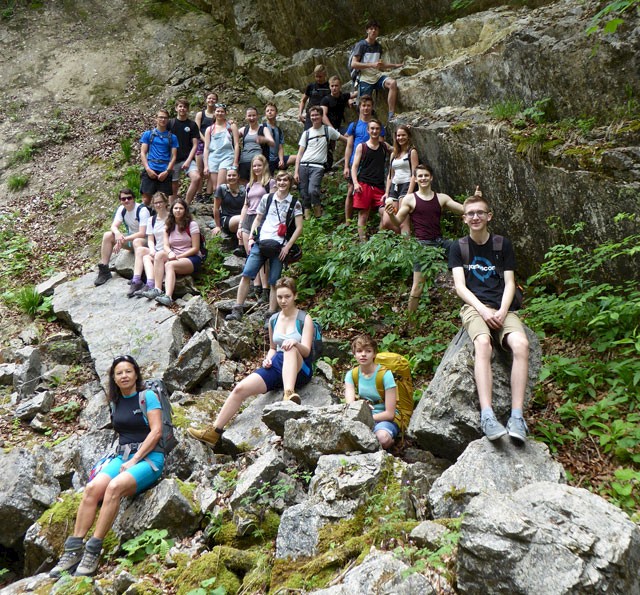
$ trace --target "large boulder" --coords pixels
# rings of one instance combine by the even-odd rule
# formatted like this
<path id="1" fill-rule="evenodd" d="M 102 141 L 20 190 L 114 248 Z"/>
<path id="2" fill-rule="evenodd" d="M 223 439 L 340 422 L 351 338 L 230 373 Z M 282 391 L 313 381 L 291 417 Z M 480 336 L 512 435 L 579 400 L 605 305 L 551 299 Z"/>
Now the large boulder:
<path id="1" fill-rule="evenodd" d="M 0 487 L 0 546 L 15 549 L 21 548 L 23 536 L 31 524 L 35 522 L 45 509 L 52 505 L 60 492 L 60 486 L 57 480 L 49 475 L 43 455 L 34 455 L 25 449 L 15 448 L 8 453 L 0 452 L 0 466 L 3 478 Z"/>
<path id="2" fill-rule="evenodd" d="M 531 483 L 543 481 L 559 483 L 565 483 L 565 474 L 562 465 L 553 460 L 546 445 L 532 440 L 527 440 L 524 446 L 516 446 L 506 438 L 491 442 L 485 437 L 470 444 L 455 464 L 448 468 L 434 483 L 429 492 L 429 502 L 434 518 L 459 516 L 471 500 L 479 494 L 502 493 L 512 493 Z"/>
<path id="3" fill-rule="evenodd" d="M 439 456 L 454 460 L 461 454 L 470 442 L 481 437 L 479 405 L 474 376 L 474 348 L 467 332 L 461 329 L 451 342 L 427 390 L 423 395 L 414 412 L 408 429 L 409 435 L 417 441 L 421 447 Z M 511 356 L 501 349 L 495 349 L 492 362 L 493 382 L 493 407 L 497 417 L 506 422 L 511 410 L 511 391 L 510 384 Z M 525 331 L 530 344 L 529 373 L 525 399 L 528 400 L 539 375 L 542 354 L 538 336 L 525 326 Z"/>
<path id="4" fill-rule="evenodd" d="M 460 593 L 541 593 L 552 595 L 599 593 L 640 594 L 640 529 L 620 510 L 587 490 L 548 482 L 529 484 L 511 495 L 495 493 L 479 495 L 470 502 L 462 522 L 458 551 L 457 584 Z"/>
<path id="5" fill-rule="evenodd" d="M 16 351 L 16 365 L 13 376 L 13 385 L 18 395 L 18 401 L 27 397 L 33 394 L 40 381 L 42 370 L 42 361 L 40 349 L 32 346 L 26 346 Z"/>
<path id="6" fill-rule="evenodd" d="M 58 286 L 54 291 L 53 308 L 57 316 L 74 330 L 82 335 L 87 344 L 97 372 L 104 387 L 108 385 L 107 373 L 113 359 L 118 355 L 129 354 L 135 357 L 143 370 L 145 377 L 162 376 L 170 361 L 181 350 L 184 332 L 182 326 L 172 311 L 146 299 L 126 299 L 128 284 L 123 278 L 115 276 L 100 288 L 93 285 L 96 274 L 90 273 L 75 280 Z"/>

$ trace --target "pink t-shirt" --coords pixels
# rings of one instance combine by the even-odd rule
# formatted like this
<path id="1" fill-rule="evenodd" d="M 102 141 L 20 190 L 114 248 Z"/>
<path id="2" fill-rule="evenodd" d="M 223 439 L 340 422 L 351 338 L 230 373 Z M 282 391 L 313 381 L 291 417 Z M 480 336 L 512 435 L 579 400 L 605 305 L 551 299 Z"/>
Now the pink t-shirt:
<path id="1" fill-rule="evenodd" d="M 189 228 L 191 235 L 185 230 L 184 232 L 180 232 L 176 226 L 169 235 L 169 240 L 170 250 L 178 257 L 180 256 L 192 248 L 192 236 L 200 233 L 199 227 L 196 221 L 191 221 Z"/>
<path id="2" fill-rule="evenodd" d="M 253 215 L 257 213 L 257 209 L 261 199 L 267 192 L 263 185 L 257 182 L 247 187 L 246 203 L 248 206 L 247 215 Z M 275 185 L 275 180 L 271 179 L 269 182 L 270 193 L 274 191 Z"/>

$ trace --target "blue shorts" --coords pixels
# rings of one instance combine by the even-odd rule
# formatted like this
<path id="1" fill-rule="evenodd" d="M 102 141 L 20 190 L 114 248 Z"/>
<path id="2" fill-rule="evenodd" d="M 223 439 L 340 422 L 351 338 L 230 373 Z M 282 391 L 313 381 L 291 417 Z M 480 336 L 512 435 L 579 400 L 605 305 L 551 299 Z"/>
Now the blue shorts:
<path id="1" fill-rule="evenodd" d="M 384 82 L 389 78 L 385 75 L 382 75 L 376 83 L 369 83 L 361 81 L 359 83 L 359 97 L 366 95 L 373 96 L 373 92 L 377 89 L 384 89 Z"/>
<path id="2" fill-rule="evenodd" d="M 193 266 L 193 272 L 194 274 L 198 273 L 201 267 L 202 263 L 202 257 L 197 255 L 187 257 L 192 264 Z"/>
<path id="3" fill-rule="evenodd" d="M 221 168 L 227 170 L 233 166 L 235 154 L 232 149 L 230 152 L 226 152 L 221 154 L 217 154 L 210 151 L 207 165 L 210 173 L 217 174 Z"/>
<path id="4" fill-rule="evenodd" d="M 277 390 L 283 388 L 282 376 L 283 356 L 283 352 L 279 351 L 274 356 L 272 360 L 272 364 L 270 368 L 260 368 L 255 371 L 263 380 L 267 387 L 267 391 Z M 298 388 L 305 385 L 311 380 L 312 374 L 312 369 L 310 363 L 305 359 L 300 370 L 297 375 L 295 387 Z"/>
<path id="5" fill-rule="evenodd" d="M 128 473 L 132 475 L 136 482 L 136 493 L 138 494 L 155 484 L 161 476 L 164 465 L 164 454 L 157 452 L 150 452 L 147 456 L 154 464 L 158 470 L 155 472 L 147 460 L 142 460 L 126 471 Z M 124 461 L 123 456 L 118 455 L 99 472 L 107 475 L 113 479 L 120 474 L 120 469 Z M 136 453 L 131 453 L 129 459 Z"/>
<path id="6" fill-rule="evenodd" d="M 394 440 L 399 434 L 399 426 L 395 422 L 387 421 L 379 421 L 381 422 L 376 422 L 373 431 L 376 432 L 379 430 L 384 430 L 391 435 Z"/>
<path id="7" fill-rule="evenodd" d="M 250 252 L 241 275 L 249 278 L 253 281 L 266 261 L 268 260 L 270 265 L 268 282 L 272 287 L 277 282 L 281 275 L 283 263 L 277 256 L 267 259 L 261 254 L 258 244 L 254 243 L 251 248 Z"/>

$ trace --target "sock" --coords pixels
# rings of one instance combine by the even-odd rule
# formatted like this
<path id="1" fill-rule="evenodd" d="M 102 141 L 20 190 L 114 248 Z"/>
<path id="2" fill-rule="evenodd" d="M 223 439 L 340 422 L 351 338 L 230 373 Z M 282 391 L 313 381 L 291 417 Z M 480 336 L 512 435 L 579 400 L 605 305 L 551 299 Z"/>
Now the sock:
<path id="1" fill-rule="evenodd" d="M 523 418 L 523 413 L 522 409 L 516 409 L 512 408 L 511 412 L 511 416 L 514 417 L 519 418 Z"/>
<path id="2" fill-rule="evenodd" d="M 394 112 L 390 111 L 388 113 L 388 120 L 391 120 L 394 116 Z"/>
<path id="3" fill-rule="evenodd" d="M 132 279 L 132 284 L 140 283 L 141 281 L 141 275 L 134 275 Z"/>
<path id="4" fill-rule="evenodd" d="M 102 549 L 103 540 L 95 537 L 91 537 L 86 543 L 85 548 L 88 552 L 96 554 L 100 553 Z"/>
<path id="5" fill-rule="evenodd" d="M 153 289 L 155 286 L 155 284 L 154 279 L 148 279 L 146 285 L 149 289 Z"/>
<path id="6" fill-rule="evenodd" d="M 82 549 L 83 545 L 83 538 L 79 537 L 69 536 L 66 540 L 64 546 L 65 551 L 69 551 L 78 550 Z"/>
<path id="7" fill-rule="evenodd" d="M 486 407 L 481 410 L 481 420 L 483 420 L 488 417 L 492 417 L 491 416 L 495 417 L 492 407 Z"/>
<path id="8" fill-rule="evenodd" d="M 220 435 L 222 435 L 224 431 L 225 430 L 220 428 L 214 427 L 215 432 Z"/>

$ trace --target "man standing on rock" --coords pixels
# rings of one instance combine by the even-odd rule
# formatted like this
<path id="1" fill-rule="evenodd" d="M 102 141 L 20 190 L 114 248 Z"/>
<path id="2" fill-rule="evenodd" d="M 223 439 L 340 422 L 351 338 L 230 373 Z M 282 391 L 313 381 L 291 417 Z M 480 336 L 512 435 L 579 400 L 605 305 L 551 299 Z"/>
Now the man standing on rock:
<path id="1" fill-rule="evenodd" d="M 104 233 L 101 246 L 101 261 L 98 266 L 100 271 L 94 283 L 95 286 L 99 286 L 107 282 L 112 277 L 109 267 L 109 261 L 113 252 L 118 253 L 122 248 L 133 251 L 133 241 L 138 238 L 146 239 L 146 229 L 149 217 L 149 212 L 145 205 L 136 203 L 133 192 L 129 187 L 119 191 L 119 198 L 121 205 L 117 209 L 110 230 Z M 121 232 L 120 227 L 124 224 L 126 231 L 126 235 Z"/>
<path id="2" fill-rule="evenodd" d="M 177 152 L 179 145 L 177 136 L 167 130 L 169 115 L 166 110 L 162 109 L 157 111 L 156 128 L 144 132 L 141 138 L 141 160 L 144 170 L 141 177 L 141 192 L 145 206 L 150 206 L 153 194 L 157 192 L 163 192 L 168 196 L 172 194 L 172 172 L 177 159 Z"/>
<path id="3" fill-rule="evenodd" d="M 181 171 L 185 171 L 190 180 L 190 184 L 185 196 L 186 202 L 190 205 L 201 184 L 202 177 L 198 169 L 195 157 L 198 145 L 199 133 L 196 123 L 188 118 L 189 104 L 187 98 L 179 98 L 176 104 L 177 117 L 169 121 L 168 131 L 173 133 L 178 139 L 177 159 L 172 171 L 172 191 L 171 202 L 178 198 Z"/>
<path id="4" fill-rule="evenodd" d="M 465 303 L 460 312 L 463 325 L 474 344 L 475 354 L 474 373 L 481 411 L 481 427 L 488 440 L 496 440 L 507 434 L 517 443 L 524 444 L 528 429 L 523 416 L 524 398 L 528 375 L 529 344 L 522 324 L 515 311 L 514 297 L 516 292 L 515 275 L 515 256 L 511 242 L 506 238 L 489 233 L 488 224 L 493 217 L 488 201 L 477 194 L 465 199 L 463 219 L 469 228 L 469 236 L 456 241 L 450 248 L 449 267 L 452 271 L 456 292 Z M 512 410 L 506 428 L 497 420 L 492 408 L 492 377 L 491 358 L 494 340 L 499 347 L 512 351 L 513 358 L 511 376 Z"/>

